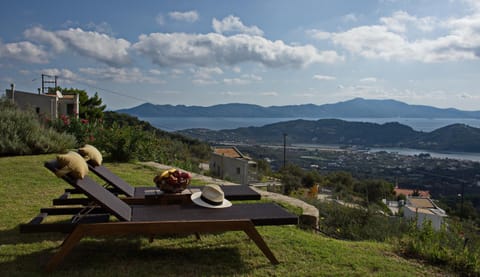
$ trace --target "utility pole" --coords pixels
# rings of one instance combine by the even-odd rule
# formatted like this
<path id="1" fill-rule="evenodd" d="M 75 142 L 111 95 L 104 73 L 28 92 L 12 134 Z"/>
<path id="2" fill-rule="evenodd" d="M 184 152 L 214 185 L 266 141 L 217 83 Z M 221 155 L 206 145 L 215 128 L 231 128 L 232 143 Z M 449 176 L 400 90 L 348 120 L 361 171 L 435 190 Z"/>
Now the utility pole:
<path id="1" fill-rule="evenodd" d="M 283 168 L 286 168 L 286 141 L 287 133 L 283 133 Z"/>
<path id="2" fill-rule="evenodd" d="M 462 183 L 461 192 L 461 200 L 460 215 L 460 219 L 462 222 L 464 215 L 464 190 L 465 182 L 460 182 Z"/>

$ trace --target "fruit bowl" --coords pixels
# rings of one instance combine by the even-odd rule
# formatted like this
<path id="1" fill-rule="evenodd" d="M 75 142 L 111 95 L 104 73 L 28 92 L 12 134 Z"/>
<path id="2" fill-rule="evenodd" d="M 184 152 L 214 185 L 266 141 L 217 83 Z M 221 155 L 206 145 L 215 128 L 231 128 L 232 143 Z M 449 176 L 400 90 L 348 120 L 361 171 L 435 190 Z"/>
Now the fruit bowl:
<path id="1" fill-rule="evenodd" d="M 190 183 L 191 177 L 190 173 L 181 171 L 177 169 L 172 168 L 163 172 L 155 177 L 154 180 L 155 183 L 158 188 L 167 193 L 179 193 L 183 191 Z"/>

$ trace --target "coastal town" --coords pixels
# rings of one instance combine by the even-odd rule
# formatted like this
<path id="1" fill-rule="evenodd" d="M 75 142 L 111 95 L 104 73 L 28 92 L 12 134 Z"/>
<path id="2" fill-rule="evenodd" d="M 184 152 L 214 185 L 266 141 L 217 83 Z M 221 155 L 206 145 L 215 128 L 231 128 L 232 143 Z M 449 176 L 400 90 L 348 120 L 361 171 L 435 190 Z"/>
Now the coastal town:
<path id="1" fill-rule="evenodd" d="M 480 163 L 475 161 L 467 160 L 434 158 L 428 154 L 422 153 L 415 155 L 404 155 L 394 152 L 370 152 L 365 149 L 327 147 L 315 147 L 302 145 L 287 147 L 285 156 L 286 162 L 293 163 L 305 169 L 317 170 L 323 174 L 338 171 L 349 172 L 354 178 L 363 179 L 384 179 L 401 188 L 430 191 L 433 197 L 448 197 L 461 195 L 462 191 L 466 195 L 476 195 L 480 193 L 480 173 Z M 267 159 L 270 163 L 273 170 L 283 165 L 283 151 L 280 151 L 281 146 L 254 146 L 240 145 L 236 147 L 256 159 Z"/>

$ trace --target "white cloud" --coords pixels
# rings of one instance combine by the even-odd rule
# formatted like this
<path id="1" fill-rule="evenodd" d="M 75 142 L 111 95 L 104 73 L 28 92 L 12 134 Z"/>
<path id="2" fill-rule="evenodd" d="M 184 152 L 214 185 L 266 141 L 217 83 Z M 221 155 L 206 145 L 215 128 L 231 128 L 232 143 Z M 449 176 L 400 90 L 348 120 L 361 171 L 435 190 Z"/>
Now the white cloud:
<path id="1" fill-rule="evenodd" d="M 158 75 L 153 74 L 153 76 L 143 72 L 138 68 L 126 68 L 106 67 L 98 68 L 88 67 L 86 68 L 80 68 L 79 71 L 84 74 L 88 75 L 98 80 L 106 81 L 111 81 L 121 83 L 141 83 L 158 84 L 162 84 L 166 82 L 162 79 L 158 79 Z"/>
<path id="2" fill-rule="evenodd" d="M 220 94 L 226 96 L 237 96 L 242 94 L 238 92 L 226 91 L 225 92 L 221 92 Z"/>
<path id="3" fill-rule="evenodd" d="M 68 69 L 46 68 L 48 69 L 42 69 L 41 73 L 53 76 L 58 76 L 61 80 L 62 82 L 69 83 L 69 84 L 73 82 L 71 81 L 76 81 L 83 80 L 77 74 Z"/>
<path id="4" fill-rule="evenodd" d="M 215 75 L 219 75 L 223 74 L 223 70 L 221 68 L 217 67 L 201 67 L 199 68 L 190 70 L 193 72 L 194 79 L 191 81 L 195 84 L 200 85 L 205 85 L 216 84 L 219 82 L 213 79 L 214 74 Z"/>
<path id="5" fill-rule="evenodd" d="M 403 33 L 407 31 L 407 26 L 410 28 L 416 28 L 422 31 L 432 31 L 435 27 L 437 20 L 432 17 L 428 17 L 418 18 L 409 14 L 404 11 L 398 11 L 393 13 L 392 17 L 384 17 L 380 18 L 380 22 L 384 24 L 389 30 L 400 33 Z"/>
<path id="6" fill-rule="evenodd" d="M 193 83 L 197 85 L 209 85 L 218 84 L 218 81 L 211 79 L 193 79 L 192 82 Z"/>
<path id="7" fill-rule="evenodd" d="M 294 96 L 297 97 L 308 98 L 312 98 L 316 96 L 315 94 L 306 92 L 301 92 L 299 93 L 295 93 Z"/>
<path id="8" fill-rule="evenodd" d="M 13 43 L 9 43 L 3 44 L 0 40 L 0 60 L 7 59 L 11 59 L 20 61 L 28 63 L 48 63 L 48 54 L 44 51 L 42 47 L 32 44 L 31 42 L 25 41 Z"/>
<path id="9" fill-rule="evenodd" d="M 175 77 L 179 77 L 179 76 L 184 74 L 185 73 L 184 70 L 176 68 L 173 68 L 170 72 L 170 76 Z"/>
<path id="10" fill-rule="evenodd" d="M 150 71 L 149 69 L 149 73 L 151 73 L 153 75 L 164 75 L 165 73 L 159 70 L 155 69 L 151 69 Z"/>
<path id="11" fill-rule="evenodd" d="M 158 25 L 163 26 L 165 23 L 165 19 L 163 15 L 162 14 L 158 14 L 155 19 L 155 20 Z"/>
<path id="12" fill-rule="evenodd" d="M 263 96 L 277 97 L 279 94 L 277 92 L 273 91 L 270 91 L 266 92 L 261 92 L 260 95 Z"/>
<path id="13" fill-rule="evenodd" d="M 310 30 L 309 29 L 306 33 L 313 38 L 319 40 L 326 40 L 331 38 L 331 33 L 320 30 L 314 29 Z"/>
<path id="14" fill-rule="evenodd" d="M 347 14 L 343 16 L 342 17 L 342 21 L 347 22 L 356 22 L 358 20 L 356 15 L 352 13 L 348 13 L 350 14 Z"/>
<path id="15" fill-rule="evenodd" d="M 45 30 L 40 27 L 34 27 L 24 31 L 24 36 L 28 39 L 51 45 L 56 52 L 62 51 L 65 50 L 66 46 L 62 39 L 55 34 L 55 33 L 48 31 Z"/>
<path id="16" fill-rule="evenodd" d="M 103 22 L 99 23 L 90 22 L 85 26 L 89 29 L 99 33 L 109 34 L 109 35 L 113 34 L 113 31 L 111 26 L 107 22 Z"/>
<path id="17" fill-rule="evenodd" d="M 190 22 L 192 23 L 193 22 L 197 21 L 199 18 L 197 11 L 191 10 L 193 11 L 181 12 L 175 11 L 169 13 L 169 17 L 175 20 Z"/>
<path id="18" fill-rule="evenodd" d="M 403 11 L 394 12 L 391 17 L 383 17 L 379 19 L 380 24 L 359 26 L 343 32 L 325 32 L 321 30 L 310 30 L 306 33 L 316 39 L 322 40 L 329 39 L 335 44 L 347 50 L 353 55 L 357 55 L 371 59 L 377 59 L 403 61 L 417 61 L 427 63 L 478 59 L 480 55 L 480 9 L 478 12 L 458 18 L 451 18 L 442 21 L 433 17 L 424 17 L 420 18 Z M 414 38 L 413 34 L 418 35 L 418 32 L 410 32 L 411 30 L 432 31 L 440 27 L 445 31 L 436 37 L 426 38 Z"/>
<path id="19" fill-rule="evenodd" d="M 217 67 L 202 67 L 194 70 L 194 75 L 196 78 L 207 79 L 212 78 L 212 75 L 218 75 L 223 74 L 223 70 L 221 68 Z"/>
<path id="20" fill-rule="evenodd" d="M 90 57 L 105 63 L 111 66 L 119 66 L 129 64 L 130 62 L 128 51 L 130 44 L 127 40 L 114 38 L 107 35 L 95 32 L 86 32 L 79 28 L 66 30 L 57 31 L 58 36 L 65 40 L 69 47 L 85 56 Z"/>
<path id="21" fill-rule="evenodd" d="M 310 45 L 300 46 L 290 46 L 279 40 L 272 41 L 259 36 L 253 36 L 242 34 L 227 37 L 217 33 L 201 34 L 169 33 L 154 33 L 147 35 L 141 35 L 138 42 L 132 46 L 135 50 L 151 59 L 153 63 L 164 66 L 192 64 L 197 66 L 234 65 L 245 62 L 253 62 L 260 63 L 268 67 L 299 67 L 308 65 L 314 63 L 333 63 L 343 59 L 334 51 L 328 51 L 320 52 L 314 47 Z"/>
<path id="22" fill-rule="evenodd" d="M 229 33 L 227 34 L 238 33 L 242 33 L 246 34 L 253 35 L 263 36 L 263 31 L 259 28 L 257 26 L 253 26 L 249 27 L 244 25 L 238 17 L 232 15 L 228 15 L 230 16 L 223 18 L 221 22 L 215 18 L 212 21 L 212 26 L 215 32 L 222 34 Z"/>
<path id="23" fill-rule="evenodd" d="M 262 77 L 259 76 L 254 74 L 244 74 L 239 78 L 224 78 L 223 83 L 229 85 L 244 85 L 249 84 L 253 82 L 257 82 L 262 80 Z"/>
<path id="24" fill-rule="evenodd" d="M 49 44 L 57 51 L 61 52 L 70 49 L 84 56 L 92 58 L 111 66 L 122 66 L 130 63 L 130 59 L 128 51 L 131 44 L 127 40 L 114 38 L 105 34 L 89 31 L 85 31 L 79 28 L 74 29 L 62 30 L 54 32 L 44 30 L 38 26 L 25 31 L 25 36 L 30 39 Z"/>
<path id="25" fill-rule="evenodd" d="M 373 77 L 366 77 L 368 78 L 363 78 L 359 80 L 360 82 L 367 83 L 373 83 L 377 82 L 377 78 Z"/>
<path id="26" fill-rule="evenodd" d="M 317 80 L 326 81 L 336 80 L 336 77 L 332 76 L 324 75 L 317 74 L 313 76 L 313 79 Z"/>

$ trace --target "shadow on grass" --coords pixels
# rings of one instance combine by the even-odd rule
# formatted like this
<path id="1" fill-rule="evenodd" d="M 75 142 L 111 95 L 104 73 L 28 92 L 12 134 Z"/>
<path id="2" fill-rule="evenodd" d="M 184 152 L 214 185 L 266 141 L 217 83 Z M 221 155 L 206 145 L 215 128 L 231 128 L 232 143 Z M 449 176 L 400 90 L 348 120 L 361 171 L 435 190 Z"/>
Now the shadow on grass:
<path id="1" fill-rule="evenodd" d="M 144 276 L 157 275 L 167 276 L 226 275 L 247 274 L 255 269 L 245 265 L 237 248 L 198 242 L 194 239 L 180 240 L 164 238 L 149 244 L 146 239 L 126 237 L 128 238 L 120 238 L 96 239 L 86 238 L 76 245 L 54 272 L 54 274 L 63 276 L 70 275 L 76 276 L 105 275 L 109 276 L 126 275 Z M 44 274 L 44 268 L 48 261 L 59 248 L 60 243 L 53 248 L 50 243 L 47 245 L 32 244 L 33 251 L 27 244 L 17 251 L 13 245 L 7 253 L 0 254 L 0 276 L 23 276 L 40 275 Z"/>
<path id="2" fill-rule="evenodd" d="M 16 244 L 23 243 L 30 243 L 41 242 L 47 240 L 54 241 L 63 240 L 67 234 L 57 233 L 20 233 L 19 226 L 12 229 L 0 231 L 0 245 Z"/>

